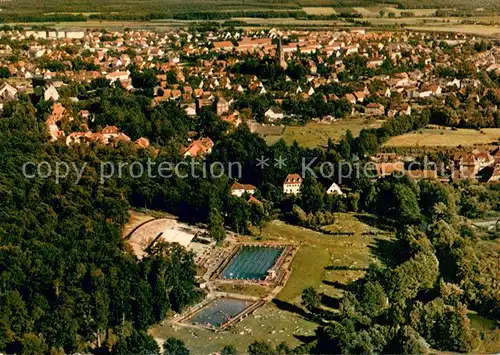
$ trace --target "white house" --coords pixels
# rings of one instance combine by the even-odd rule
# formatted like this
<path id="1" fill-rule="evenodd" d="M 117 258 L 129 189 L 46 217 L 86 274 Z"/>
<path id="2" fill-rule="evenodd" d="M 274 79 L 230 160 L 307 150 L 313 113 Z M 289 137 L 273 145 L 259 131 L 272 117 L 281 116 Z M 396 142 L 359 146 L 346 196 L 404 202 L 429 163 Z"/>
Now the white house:
<path id="1" fill-rule="evenodd" d="M 299 174 L 289 174 L 286 178 L 283 184 L 283 190 L 284 194 L 292 194 L 296 195 L 300 192 L 300 188 L 303 181 L 303 180 Z"/>
<path id="2" fill-rule="evenodd" d="M 106 75 L 106 79 L 110 81 L 110 83 L 113 83 L 118 80 L 121 81 L 127 81 L 129 78 L 129 72 L 123 72 L 117 71 L 115 72 L 109 73 Z"/>
<path id="3" fill-rule="evenodd" d="M 4 98 L 13 97 L 11 98 L 16 98 L 18 91 L 17 89 L 5 82 L 0 87 L 0 97 Z"/>
<path id="4" fill-rule="evenodd" d="M 184 110 L 189 117 L 195 117 L 196 115 L 196 106 L 193 102 L 193 104 L 186 104 L 184 107 L 183 106 Z"/>
<path id="5" fill-rule="evenodd" d="M 68 31 L 65 33 L 66 37 L 67 38 L 76 39 L 80 39 L 84 38 L 85 34 L 85 31 Z"/>
<path id="6" fill-rule="evenodd" d="M 255 193 L 256 187 L 252 185 L 248 184 L 241 184 L 236 182 L 230 187 L 230 192 L 232 196 L 242 197 L 245 193 L 252 195 Z"/>
<path id="7" fill-rule="evenodd" d="M 284 114 L 282 110 L 278 107 L 273 106 L 265 112 L 264 116 L 268 121 L 272 122 L 283 119 L 284 118 Z"/>
<path id="8" fill-rule="evenodd" d="M 332 185 L 328 188 L 326 193 L 330 195 L 338 195 L 343 196 L 344 194 L 341 189 L 336 183 L 332 183 Z"/>
<path id="9" fill-rule="evenodd" d="M 47 101 L 51 99 L 54 101 L 58 101 L 59 97 L 59 95 L 56 88 L 52 85 L 51 85 L 47 87 L 44 92 L 44 100 Z"/>

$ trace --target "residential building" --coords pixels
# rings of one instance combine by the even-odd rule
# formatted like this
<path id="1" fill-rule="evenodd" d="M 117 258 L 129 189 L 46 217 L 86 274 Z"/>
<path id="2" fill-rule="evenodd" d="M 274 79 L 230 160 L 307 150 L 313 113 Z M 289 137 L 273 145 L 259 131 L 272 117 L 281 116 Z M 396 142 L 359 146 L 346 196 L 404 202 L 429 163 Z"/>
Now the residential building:
<path id="1" fill-rule="evenodd" d="M 196 157 L 205 155 L 210 154 L 214 145 L 213 141 L 209 138 L 202 138 L 191 142 L 190 145 L 182 149 L 181 150 L 181 154 L 184 158 L 191 157 Z"/>
<path id="2" fill-rule="evenodd" d="M 236 182 L 231 186 L 230 191 L 231 195 L 239 197 L 241 197 L 246 193 L 252 195 L 256 192 L 256 187 L 252 185 L 248 184 L 241 184 Z"/>
<path id="3" fill-rule="evenodd" d="M 302 177 L 298 174 L 289 174 L 284 181 L 283 186 L 283 190 L 284 194 L 291 194 L 295 195 L 299 194 L 301 185 L 303 181 Z"/>

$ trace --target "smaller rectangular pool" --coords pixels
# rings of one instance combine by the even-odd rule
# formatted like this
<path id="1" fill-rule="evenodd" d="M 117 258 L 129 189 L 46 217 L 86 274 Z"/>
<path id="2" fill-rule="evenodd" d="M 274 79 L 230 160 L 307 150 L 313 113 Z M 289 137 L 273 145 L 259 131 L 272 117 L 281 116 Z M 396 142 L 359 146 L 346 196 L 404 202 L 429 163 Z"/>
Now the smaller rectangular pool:
<path id="1" fill-rule="evenodd" d="M 205 306 L 191 317 L 185 320 L 185 322 L 196 325 L 209 326 L 207 327 L 217 328 L 241 313 L 247 308 L 255 302 L 248 301 L 232 298 L 219 298 Z"/>
<path id="2" fill-rule="evenodd" d="M 271 269 L 284 250 L 284 247 L 268 246 L 242 246 L 224 269 L 221 274 L 221 279 L 230 279 L 251 280 L 260 281 L 265 279 L 269 269 Z"/>

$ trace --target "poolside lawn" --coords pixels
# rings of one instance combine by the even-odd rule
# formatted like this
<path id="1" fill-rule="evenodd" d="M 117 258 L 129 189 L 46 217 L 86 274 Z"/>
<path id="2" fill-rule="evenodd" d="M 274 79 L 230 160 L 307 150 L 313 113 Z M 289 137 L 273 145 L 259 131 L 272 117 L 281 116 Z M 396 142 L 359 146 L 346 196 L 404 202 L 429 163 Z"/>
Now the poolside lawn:
<path id="1" fill-rule="evenodd" d="M 193 354 L 206 354 L 219 351 L 227 344 L 235 345 L 238 353 L 246 353 L 248 345 L 257 340 L 264 340 L 274 347 L 284 341 L 292 348 L 302 344 L 301 340 L 313 335 L 318 325 L 305 319 L 301 314 L 300 296 L 303 289 L 308 286 L 315 287 L 317 291 L 331 297 L 338 297 L 343 292 L 336 287 L 336 282 L 344 284 L 363 275 L 363 269 L 371 263 L 378 261 L 371 248 L 380 238 L 389 240 L 390 236 L 376 237 L 362 234 L 365 232 L 378 230 L 363 223 L 353 213 L 336 213 L 336 223 L 329 227 L 338 231 L 355 232 L 350 236 L 331 236 L 299 227 L 288 225 L 280 221 L 272 221 L 263 229 L 262 240 L 301 243 L 291 265 L 292 273 L 287 283 L 275 300 L 263 306 L 228 330 L 218 333 L 203 329 L 195 329 L 176 326 L 166 322 L 151 329 L 150 333 L 160 342 L 171 336 L 178 338 L 184 341 Z M 242 242 L 255 240 L 249 237 L 241 237 Z"/>
<path id="2" fill-rule="evenodd" d="M 389 239 L 391 236 L 381 236 L 363 235 L 364 232 L 380 232 L 380 231 L 363 223 L 353 213 L 336 213 L 336 223 L 326 228 L 334 230 L 355 233 L 350 236 L 331 236 L 300 227 L 292 226 L 280 221 L 273 221 L 264 228 L 263 233 L 265 239 L 274 240 L 287 240 L 302 243 L 292 262 L 292 274 L 286 285 L 277 298 L 280 300 L 300 305 L 300 296 L 303 289 L 309 286 L 315 287 L 317 291 L 333 297 L 339 297 L 343 291 L 331 285 L 337 282 L 341 284 L 346 284 L 362 276 L 366 267 L 373 262 L 378 262 L 378 258 L 371 253 L 371 249 L 379 239 Z"/>

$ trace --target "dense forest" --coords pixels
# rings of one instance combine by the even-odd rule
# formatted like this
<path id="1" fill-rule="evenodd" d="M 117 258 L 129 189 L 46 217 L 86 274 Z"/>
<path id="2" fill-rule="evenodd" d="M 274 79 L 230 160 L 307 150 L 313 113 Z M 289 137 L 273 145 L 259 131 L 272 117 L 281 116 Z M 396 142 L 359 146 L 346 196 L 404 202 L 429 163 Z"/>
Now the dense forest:
<path id="1" fill-rule="evenodd" d="M 48 179 L 25 179 L 20 166 L 29 161 L 43 161 L 99 159 L 99 151 L 91 157 L 60 147 L 47 144 L 45 125 L 35 116 L 35 109 L 26 97 L 10 105 L 0 120 L 0 151 L 3 157 L 0 172 L 0 246 L 0 349 L 9 353 L 41 354 L 49 351 L 63 353 L 95 351 L 126 354 L 131 352 L 125 350 L 132 339 L 146 336 L 143 332 L 151 325 L 164 319 L 169 310 L 177 312 L 198 299 L 199 295 L 194 283 L 194 268 L 193 255 L 176 245 L 159 245 L 155 251 L 140 261 L 125 251 L 120 229 L 128 220 L 128 202 L 122 190 L 113 184 L 100 185 L 94 171 L 90 168 L 77 186 L 69 180 L 58 184 Z"/>

